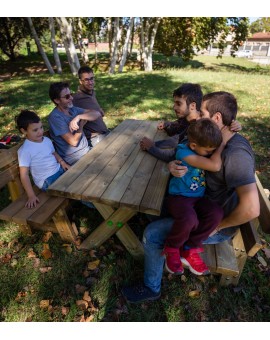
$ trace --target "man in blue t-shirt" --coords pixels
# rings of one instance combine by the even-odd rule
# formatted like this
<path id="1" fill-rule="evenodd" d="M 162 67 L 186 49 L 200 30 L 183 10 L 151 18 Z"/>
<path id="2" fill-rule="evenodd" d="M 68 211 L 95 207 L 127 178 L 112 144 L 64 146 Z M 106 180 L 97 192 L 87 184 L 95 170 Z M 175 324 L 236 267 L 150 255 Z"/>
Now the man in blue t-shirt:
<path id="1" fill-rule="evenodd" d="M 73 106 L 73 98 L 69 88 L 69 84 L 65 82 L 57 82 L 50 85 L 49 94 L 50 98 L 56 106 L 49 115 L 48 119 L 50 136 L 54 143 L 57 153 L 70 165 L 72 165 L 80 159 L 85 154 L 90 150 L 87 140 L 83 131 L 84 124 L 88 121 L 93 121 L 101 117 L 100 111 L 92 110 L 87 110 L 76 107 Z"/>

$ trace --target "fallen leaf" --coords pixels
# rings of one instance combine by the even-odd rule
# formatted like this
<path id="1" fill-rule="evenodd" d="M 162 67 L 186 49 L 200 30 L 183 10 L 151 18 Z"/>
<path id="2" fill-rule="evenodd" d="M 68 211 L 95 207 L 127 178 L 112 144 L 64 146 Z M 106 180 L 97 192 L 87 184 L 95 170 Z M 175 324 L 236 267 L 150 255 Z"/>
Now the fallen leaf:
<path id="1" fill-rule="evenodd" d="M 52 252 L 48 249 L 44 249 L 41 254 L 42 255 L 44 259 L 48 259 L 52 257 Z"/>
<path id="2" fill-rule="evenodd" d="M 39 258 L 35 258 L 31 261 L 33 261 L 33 266 L 34 268 L 38 268 L 40 265 L 40 259 Z"/>
<path id="3" fill-rule="evenodd" d="M 4 263 L 8 263 L 12 258 L 12 254 L 6 254 L 1 258 L 1 262 Z"/>
<path id="4" fill-rule="evenodd" d="M 22 291 L 20 293 L 19 291 L 15 299 L 16 301 L 20 301 L 22 298 L 26 297 L 27 293 L 28 292 Z"/>
<path id="5" fill-rule="evenodd" d="M 85 322 L 89 322 L 93 321 L 94 317 L 94 315 L 91 315 L 85 318 Z"/>
<path id="6" fill-rule="evenodd" d="M 61 314 L 65 316 L 69 313 L 70 309 L 69 307 L 62 307 L 61 312 L 63 313 Z"/>
<path id="7" fill-rule="evenodd" d="M 18 260 L 14 259 L 13 258 L 10 264 L 13 268 L 14 267 L 18 264 Z"/>
<path id="8" fill-rule="evenodd" d="M 81 310 L 85 311 L 88 307 L 88 302 L 84 300 L 78 300 L 77 299 L 76 304 Z"/>
<path id="9" fill-rule="evenodd" d="M 89 256 L 92 257 L 96 257 L 95 253 L 96 255 L 96 250 L 93 249 L 89 251 Z"/>
<path id="10" fill-rule="evenodd" d="M 50 303 L 50 300 L 41 300 L 40 303 L 40 308 L 44 309 L 49 307 Z"/>
<path id="11" fill-rule="evenodd" d="M 198 290 L 194 290 L 192 291 L 191 291 L 188 293 L 189 297 L 194 298 L 198 298 L 200 295 L 200 291 Z"/>
<path id="12" fill-rule="evenodd" d="M 68 254 L 71 254 L 73 250 L 72 251 L 72 246 L 69 244 L 63 244 L 63 246 Z"/>
<path id="13" fill-rule="evenodd" d="M 87 301 L 88 302 L 92 301 L 91 300 L 91 298 L 88 291 L 85 291 L 84 293 L 83 300 Z"/>
<path id="14" fill-rule="evenodd" d="M 46 273 L 52 270 L 52 267 L 42 267 L 38 269 L 40 270 L 39 271 L 42 273 Z"/>
<path id="15" fill-rule="evenodd" d="M 89 228 L 85 227 L 81 226 L 83 227 L 79 227 L 81 228 L 79 229 L 81 234 L 84 235 L 88 233 L 89 232 Z"/>
<path id="16" fill-rule="evenodd" d="M 30 250 L 27 255 L 28 258 L 36 258 L 37 256 L 35 252 L 34 253 L 33 249 L 30 249 Z"/>
<path id="17" fill-rule="evenodd" d="M 49 240 L 52 236 L 53 235 L 51 231 L 46 232 L 43 236 L 42 241 L 44 242 L 48 242 Z"/>
<path id="18" fill-rule="evenodd" d="M 187 279 L 185 275 L 181 275 L 181 281 L 183 282 L 187 282 Z"/>
<path id="19" fill-rule="evenodd" d="M 99 266 L 100 262 L 100 260 L 96 260 L 88 263 L 88 267 L 86 267 L 90 270 L 93 270 L 97 268 Z"/>

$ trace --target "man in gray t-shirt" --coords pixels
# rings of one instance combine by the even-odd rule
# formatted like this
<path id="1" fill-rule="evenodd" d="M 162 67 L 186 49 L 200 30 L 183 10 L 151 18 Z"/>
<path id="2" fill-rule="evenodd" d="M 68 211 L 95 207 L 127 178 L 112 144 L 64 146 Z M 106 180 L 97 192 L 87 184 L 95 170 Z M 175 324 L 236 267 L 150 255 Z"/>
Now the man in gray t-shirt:
<path id="1" fill-rule="evenodd" d="M 88 143 L 83 131 L 84 124 L 88 121 L 93 121 L 97 119 L 101 116 L 99 112 L 94 110 L 86 110 L 73 106 L 73 98 L 70 92 L 69 84 L 64 82 L 57 82 L 50 85 L 49 93 L 51 100 L 55 103 L 56 107 L 53 109 L 48 118 L 50 135 L 54 143 L 57 152 L 68 164 L 72 165 L 80 159 L 85 154 L 90 150 Z"/>
<path id="2" fill-rule="evenodd" d="M 104 111 L 100 106 L 96 98 L 94 87 L 95 82 L 93 70 L 87 66 L 83 66 L 79 69 L 78 73 L 80 84 L 77 93 L 74 94 L 73 98 L 73 102 L 75 106 L 86 109 L 91 109 L 100 112 L 101 116 L 94 121 L 89 121 L 84 125 L 83 129 L 87 139 L 93 147 L 104 138 L 110 131 L 107 127 L 103 119 L 104 115 Z"/>

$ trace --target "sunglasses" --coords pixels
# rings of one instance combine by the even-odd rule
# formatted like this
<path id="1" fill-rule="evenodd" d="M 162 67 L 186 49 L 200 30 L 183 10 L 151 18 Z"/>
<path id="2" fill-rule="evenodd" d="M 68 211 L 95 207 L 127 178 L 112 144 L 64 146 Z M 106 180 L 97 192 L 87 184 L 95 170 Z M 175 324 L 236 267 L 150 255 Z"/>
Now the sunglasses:
<path id="1" fill-rule="evenodd" d="M 73 98 L 73 93 L 69 93 L 71 94 L 67 94 L 59 98 L 65 98 L 67 100 L 71 98 L 72 96 Z"/>

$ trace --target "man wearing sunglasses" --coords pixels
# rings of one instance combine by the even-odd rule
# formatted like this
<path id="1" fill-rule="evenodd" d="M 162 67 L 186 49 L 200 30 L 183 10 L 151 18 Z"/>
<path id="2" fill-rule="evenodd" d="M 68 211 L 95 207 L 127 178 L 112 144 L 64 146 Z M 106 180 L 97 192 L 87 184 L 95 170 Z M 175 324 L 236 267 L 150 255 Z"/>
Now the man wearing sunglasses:
<path id="1" fill-rule="evenodd" d="M 76 162 L 85 154 L 90 150 L 86 137 L 83 131 L 83 127 L 87 121 L 93 121 L 101 117 L 100 111 L 92 110 L 87 110 L 73 106 L 73 97 L 70 91 L 69 84 L 65 82 L 58 82 L 50 84 L 49 94 L 50 98 L 56 106 L 52 111 L 48 118 L 50 136 L 54 143 L 55 148 L 57 152 L 64 160 L 67 164 L 72 165 Z"/>
<path id="2" fill-rule="evenodd" d="M 100 112 L 101 116 L 94 121 L 89 121 L 84 125 L 83 129 L 87 139 L 88 139 L 90 145 L 94 146 L 102 140 L 110 131 L 107 127 L 103 119 L 104 113 L 97 100 L 94 88 L 95 81 L 93 71 L 90 67 L 84 66 L 79 69 L 78 73 L 79 79 L 80 84 L 78 88 L 78 93 L 74 94 L 73 101 L 74 105 L 81 108 L 87 109 L 91 109 Z"/>

